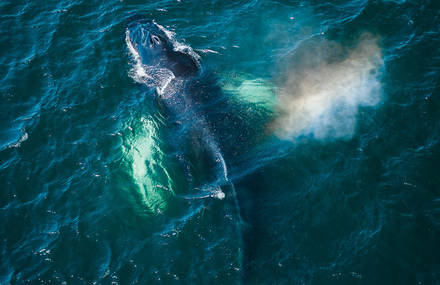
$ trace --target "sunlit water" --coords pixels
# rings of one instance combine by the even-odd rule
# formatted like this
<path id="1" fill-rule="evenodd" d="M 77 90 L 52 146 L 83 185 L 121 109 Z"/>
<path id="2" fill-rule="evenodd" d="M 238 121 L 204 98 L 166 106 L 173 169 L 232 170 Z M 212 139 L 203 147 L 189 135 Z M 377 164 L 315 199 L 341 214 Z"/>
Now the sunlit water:
<path id="1" fill-rule="evenodd" d="M 435 284 L 440 282 L 440 199 L 438 171 L 440 158 L 439 91 L 440 9 L 438 1 L 181 1 L 140 2 L 136 1 L 79 2 L 65 1 L 5 1 L 0 4 L 1 99 L 0 128 L 0 283 L 127 284 L 137 283 L 302 284 Z M 164 69 L 151 76 L 141 66 L 127 41 L 127 20 L 134 13 L 156 20 L 183 49 L 188 49 L 200 58 L 202 73 L 192 92 L 205 91 L 195 107 L 205 135 L 221 167 L 214 170 L 202 167 L 195 147 L 188 149 L 181 145 L 157 94 L 180 84 Z M 153 82 L 168 77 L 158 89 Z"/>

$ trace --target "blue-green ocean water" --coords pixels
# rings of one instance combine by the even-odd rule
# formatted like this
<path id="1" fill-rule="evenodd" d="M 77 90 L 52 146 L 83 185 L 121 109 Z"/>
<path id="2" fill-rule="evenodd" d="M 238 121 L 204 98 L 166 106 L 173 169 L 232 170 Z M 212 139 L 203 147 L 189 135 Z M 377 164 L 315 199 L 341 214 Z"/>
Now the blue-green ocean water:
<path id="1" fill-rule="evenodd" d="M 440 3 L 436 0 L 271 1 L 43 1 L 7 0 L 0 2 L 0 284 L 66 284 L 211 284 L 440 284 Z M 175 33 L 174 38 L 200 55 L 204 81 L 222 100 L 203 113 L 228 165 L 229 177 L 235 187 L 239 208 L 232 201 L 233 192 L 223 186 L 227 199 L 218 199 L 213 191 L 189 188 L 181 163 L 171 140 L 166 117 L 151 88 L 140 82 L 126 39 L 127 19 L 134 13 L 141 14 Z M 205 174 L 193 171 L 195 179 Z"/>

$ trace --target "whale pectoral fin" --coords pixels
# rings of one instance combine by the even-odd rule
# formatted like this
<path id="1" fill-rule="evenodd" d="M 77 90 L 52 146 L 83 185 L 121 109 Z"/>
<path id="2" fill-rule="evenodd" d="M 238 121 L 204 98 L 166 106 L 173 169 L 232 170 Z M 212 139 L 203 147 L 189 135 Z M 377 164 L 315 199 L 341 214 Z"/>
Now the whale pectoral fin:
<path id="1" fill-rule="evenodd" d="M 252 77 L 251 75 L 243 73 L 236 74 L 234 73 L 223 75 L 221 87 L 226 94 L 231 94 L 233 99 L 237 102 L 251 105 L 255 108 L 263 109 L 265 111 L 274 112 L 278 104 L 275 86 L 266 80 L 261 78 Z"/>
<path id="2" fill-rule="evenodd" d="M 183 196 L 182 197 L 186 199 L 200 199 L 213 198 L 221 200 L 225 198 L 225 194 L 222 189 L 219 185 L 211 186 L 213 185 L 204 185 L 200 187 L 194 188 L 195 192 L 194 194 Z"/>

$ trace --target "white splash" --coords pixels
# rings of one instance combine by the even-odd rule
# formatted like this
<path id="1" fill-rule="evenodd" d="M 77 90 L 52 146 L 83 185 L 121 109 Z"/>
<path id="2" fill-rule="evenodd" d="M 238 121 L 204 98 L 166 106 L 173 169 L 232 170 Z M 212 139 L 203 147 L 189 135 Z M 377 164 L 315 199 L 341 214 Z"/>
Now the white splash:
<path id="1" fill-rule="evenodd" d="M 383 62 L 380 49 L 375 38 L 370 35 L 363 35 L 356 48 L 352 50 L 344 60 L 337 62 L 329 62 L 318 54 L 308 54 L 303 62 L 314 61 L 319 63 L 312 67 L 304 67 L 300 64 L 290 71 L 286 84 L 281 90 L 279 96 L 279 110 L 281 114 L 274 124 L 277 135 L 285 139 L 294 139 L 300 136 L 310 135 L 317 139 L 326 139 L 330 138 L 349 139 L 354 135 L 356 128 L 356 119 L 360 107 L 377 105 L 381 99 L 381 91 L 380 72 Z"/>
<path id="2" fill-rule="evenodd" d="M 166 89 L 172 81 L 176 78 L 173 72 L 169 69 L 158 66 L 143 64 L 139 53 L 130 40 L 130 33 L 127 28 L 125 38 L 127 46 L 133 60 L 132 68 L 130 71 L 130 75 L 136 82 L 144 84 L 150 87 L 155 87 L 159 95 L 163 95 Z M 178 41 L 174 37 L 175 33 L 167 29 L 153 21 L 153 22 L 166 36 L 173 46 L 173 50 L 186 53 L 193 57 L 199 66 L 200 55 L 196 54 L 191 47 Z"/>
<path id="3" fill-rule="evenodd" d="M 158 24 L 154 21 L 153 22 L 159 29 L 163 31 L 168 38 L 168 39 L 173 45 L 173 50 L 178 51 L 186 53 L 193 57 L 199 65 L 200 56 L 189 46 L 183 43 L 176 40 L 175 37 L 175 33 Z"/>
<path id="4" fill-rule="evenodd" d="M 126 31 L 126 43 L 129 51 L 133 60 L 132 68 L 129 73 L 130 75 L 136 82 L 144 84 L 150 87 L 156 87 L 158 94 L 162 95 L 168 84 L 176 77 L 171 70 L 165 68 L 161 68 L 157 66 L 143 64 L 140 56 L 136 48 L 133 46 L 129 36 L 130 33 L 128 29 Z"/>
<path id="5" fill-rule="evenodd" d="M 26 141 L 28 138 L 28 134 L 27 132 L 23 132 L 25 133 L 14 143 L 10 145 L 9 144 L 9 148 L 16 148 L 20 147 L 22 142 Z"/>

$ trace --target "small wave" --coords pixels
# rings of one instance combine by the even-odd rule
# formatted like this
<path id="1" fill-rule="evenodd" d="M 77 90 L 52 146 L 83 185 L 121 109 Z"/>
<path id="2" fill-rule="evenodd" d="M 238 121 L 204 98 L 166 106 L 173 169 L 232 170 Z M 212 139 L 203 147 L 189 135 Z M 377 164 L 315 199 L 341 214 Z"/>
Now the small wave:
<path id="1" fill-rule="evenodd" d="M 220 54 L 219 52 L 214 50 L 208 49 L 197 49 L 197 51 L 198 51 L 205 54 L 210 53 L 216 54 Z"/>
<path id="2" fill-rule="evenodd" d="M 10 145 L 9 144 L 9 148 L 16 148 L 20 147 L 22 142 L 26 141 L 28 138 L 29 137 L 27 132 L 23 132 L 25 133 L 14 143 Z"/>

